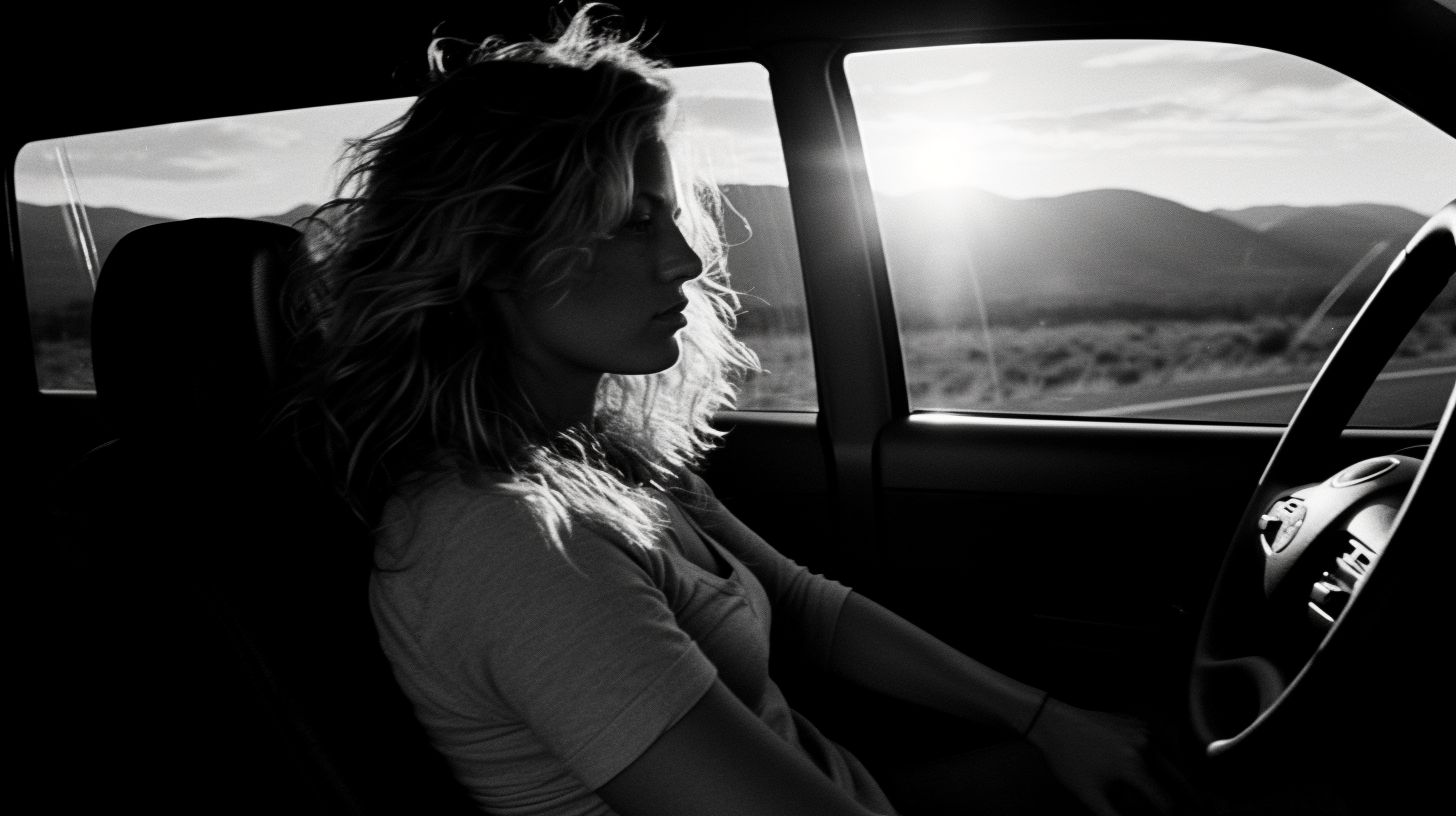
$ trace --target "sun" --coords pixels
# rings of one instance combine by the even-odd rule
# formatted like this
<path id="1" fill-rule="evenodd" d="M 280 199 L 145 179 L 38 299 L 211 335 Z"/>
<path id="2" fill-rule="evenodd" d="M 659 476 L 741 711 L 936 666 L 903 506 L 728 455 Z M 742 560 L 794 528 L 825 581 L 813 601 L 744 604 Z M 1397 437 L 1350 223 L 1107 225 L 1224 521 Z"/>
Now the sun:
<path id="1" fill-rule="evenodd" d="M 982 154 L 971 139 L 947 135 L 938 135 L 909 140 L 900 154 L 900 165 L 898 185 L 910 189 L 930 189 L 950 187 L 983 186 L 986 180 L 987 168 Z"/>

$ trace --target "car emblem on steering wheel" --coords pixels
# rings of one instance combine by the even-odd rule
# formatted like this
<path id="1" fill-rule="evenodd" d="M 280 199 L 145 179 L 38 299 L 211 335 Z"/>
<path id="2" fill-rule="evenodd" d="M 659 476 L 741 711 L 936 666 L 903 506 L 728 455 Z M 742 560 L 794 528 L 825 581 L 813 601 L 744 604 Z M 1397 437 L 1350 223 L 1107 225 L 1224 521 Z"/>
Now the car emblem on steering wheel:
<path id="1" fill-rule="evenodd" d="M 1287 498 L 1275 502 L 1266 513 L 1261 516 L 1258 522 L 1259 528 L 1263 533 L 1261 537 L 1266 547 L 1273 553 L 1278 553 L 1287 547 L 1297 533 L 1304 521 L 1306 510 L 1304 502 L 1296 498 Z"/>

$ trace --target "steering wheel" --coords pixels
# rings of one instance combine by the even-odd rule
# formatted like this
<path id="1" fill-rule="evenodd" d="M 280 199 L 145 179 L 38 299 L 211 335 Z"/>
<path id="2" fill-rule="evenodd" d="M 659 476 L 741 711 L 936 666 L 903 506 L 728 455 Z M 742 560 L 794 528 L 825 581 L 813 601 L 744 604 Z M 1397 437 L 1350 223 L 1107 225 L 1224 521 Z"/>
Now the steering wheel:
<path id="1" fill-rule="evenodd" d="M 1332 461 L 1337 439 L 1377 375 L 1456 269 L 1456 204 L 1454 200 L 1429 219 L 1399 255 L 1322 367 L 1283 434 L 1240 521 L 1217 578 L 1196 643 L 1189 687 L 1192 731 L 1208 760 L 1278 773 L 1299 755 L 1314 752 L 1338 757 L 1326 767 L 1330 785 L 1360 784 L 1361 761 L 1400 746 L 1360 744 L 1349 734 L 1372 721 L 1408 728 L 1415 723 L 1387 723 L 1388 716 L 1419 720 L 1425 711 L 1450 713 L 1445 685 L 1431 680 L 1436 651 L 1450 647 L 1443 614 L 1456 535 L 1440 513 L 1456 500 L 1455 392 L 1449 397 L 1429 447 L 1374 456 L 1355 463 Z"/>

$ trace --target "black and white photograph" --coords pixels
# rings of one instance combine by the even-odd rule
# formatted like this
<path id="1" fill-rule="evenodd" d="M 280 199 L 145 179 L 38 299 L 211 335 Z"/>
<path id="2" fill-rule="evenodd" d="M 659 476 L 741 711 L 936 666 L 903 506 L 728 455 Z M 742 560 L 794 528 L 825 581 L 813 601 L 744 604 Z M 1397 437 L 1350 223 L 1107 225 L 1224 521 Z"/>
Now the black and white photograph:
<path id="1" fill-rule="evenodd" d="M 1159 0 L 682 0 L 483 0 L 374 6 L 57 7 L 13 11 L 1 36 L 9 81 L 5 378 L 17 441 L 13 482 L 18 800 L 23 813 L 614 816 L 1395 816 L 1446 811 L 1453 691 L 1447 658 L 1456 462 L 1456 0 L 1229 0 L 1199 7 Z"/>

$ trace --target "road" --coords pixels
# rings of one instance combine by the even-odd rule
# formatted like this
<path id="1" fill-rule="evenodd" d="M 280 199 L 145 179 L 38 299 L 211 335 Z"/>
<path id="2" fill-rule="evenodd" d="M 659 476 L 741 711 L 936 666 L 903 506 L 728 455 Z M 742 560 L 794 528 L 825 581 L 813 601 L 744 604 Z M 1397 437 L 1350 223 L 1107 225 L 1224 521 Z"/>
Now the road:
<path id="1" fill-rule="evenodd" d="M 1293 414 L 1308 387 L 1308 383 L 1295 383 L 1261 388 L 1219 392 L 1154 402 L 1145 402 L 1085 412 L 1089 416 L 1177 419 L 1245 423 L 1285 424 Z M 1456 366 L 1441 366 L 1382 373 L 1350 423 L 1357 426 L 1412 427 L 1435 423 L 1456 384 Z"/>

